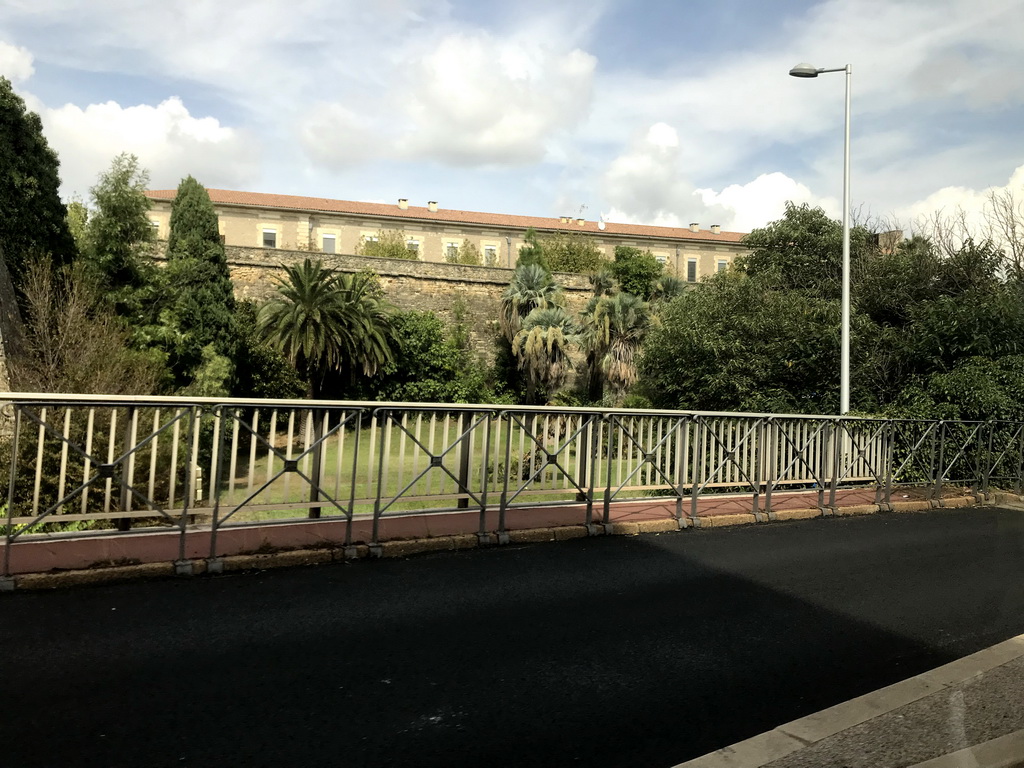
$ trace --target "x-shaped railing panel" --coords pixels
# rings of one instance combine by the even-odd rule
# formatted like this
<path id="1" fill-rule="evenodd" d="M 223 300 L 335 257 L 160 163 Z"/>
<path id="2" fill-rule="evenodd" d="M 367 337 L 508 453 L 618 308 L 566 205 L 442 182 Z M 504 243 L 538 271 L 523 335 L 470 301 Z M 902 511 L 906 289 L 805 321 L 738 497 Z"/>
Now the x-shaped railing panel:
<path id="1" fill-rule="evenodd" d="M 222 408 L 217 414 L 220 418 L 237 425 L 267 450 L 269 456 L 281 460 L 281 469 L 268 475 L 267 479 L 257 488 L 246 495 L 241 502 L 229 504 L 231 510 L 224 514 L 220 503 L 223 450 L 218 454 L 218 465 L 215 486 L 217 490 L 213 523 L 214 530 L 221 527 L 234 515 L 244 508 L 278 480 L 289 474 L 294 474 L 303 480 L 311 491 L 315 491 L 318 501 L 322 500 L 329 503 L 349 520 L 353 514 L 351 498 L 347 507 L 336 498 L 324 490 L 319 479 L 306 474 L 300 467 L 307 457 L 313 457 L 330 438 L 358 420 L 362 414 L 362 410 L 313 409 L 311 421 L 322 427 L 325 419 L 332 413 L 348 414 L 339 418 L 335 425 L 325 430 L 321 429 L 319 436 L 313 439 L 306 448 L 297 454 L 289 455 L 290 451 L 282 451 L 242 418 L 239 411 L 231 410 L 226 414 Z M 226 438 L 227 430 L 222 428 L 220 436 L 222 443 Z M 271 458 L 270 464 L 273 469 L 274 463 Z"/>

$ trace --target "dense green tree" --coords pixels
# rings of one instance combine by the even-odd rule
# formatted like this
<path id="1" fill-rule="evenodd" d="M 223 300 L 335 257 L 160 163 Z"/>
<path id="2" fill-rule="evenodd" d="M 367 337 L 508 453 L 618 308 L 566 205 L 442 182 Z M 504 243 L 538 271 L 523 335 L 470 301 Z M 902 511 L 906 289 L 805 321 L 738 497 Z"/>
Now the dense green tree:
<path id="1" fill-rule="evenodd" d="M 343 371 L 353 378 L 357 375 L 372 376 L 393 358 L 393 341 L 392 308 L 383 301 L 375 276 L 366 273 L 342 274 L 326 269 L 320 261 L 314 262 L 307 258 L 300 266 L 284 266 L 286 277 L 279 280 L 276 295 L 260 308 L 258 319 L 261 336 L 305 373 L 313 399 L 323 396 L 325 379 L 330 371 Z"/>
<path id="2" fill-rule="evenodd" d="M 518 252 L 516 266 L 535 264 L 548 271 L 548 267 L 541 241 L 535 229 L 531 227 L 526 230 L 524 237 L 524 245 L 520 246 Z"/>
<path id="3" fill-rule="evenodd" d="M 235 306 L 234 325 L 238 334 L 238 344 L 235 357 L 235 381 L 232 393 L 240 397 L 291 399 L 302 397 L 309 387 L 287 359 L 262 339 L 258 330 L 258 309 L 252 301 L 238 301 Z"/>
<path id="4" fill-rule="evenodd" d="M 66 209 L 59 196 L 59 162 L 56 154 L 49 146 L 43 134 L 41 120 L 37 114 L 28 111 L 22 98 L 15 93 L 9 79 L 0 76 L 0 238 L 9 270 L 16 285 L 20 285 L 28 260 L 47 254 L 55 267 L 72 262 L 76 254 L 76 247 L 66 221 Z"/>
<path id="5" fill-rule="evenodd" d="M 560 306 L 537 307 L 527 315 L 512 342 L 512 351 L 527 376 L 527 404 L 537 404 L 538 399 L 546 402 L 566 384 L 570 369 L 569 348 L 578 342 L 579 327 L 571 316 Z"/>
<path id="6" fill-rule="evenodd" d="M 784 217 L 762 228 L 755 229 L 744 238 L 744 242 L 750 249 L 750 253 L 735 260 L 735 267 L 754 277 L 770 276 L 780 288 L 802 290 L 823 298 L 839 298 L 841 291 L 842 256 L 842 222 L 831 219 L 819 208 L 787 202 Z M 851 231 L 851 263 L 854 269 L 861 260 L 875 249 L 873 236 L 864 227 L 854 227 Z"/>
<path id="7" fill-rule="evenodd" d="M 542 240 L 544 259 L 549 270 L 553 272 L 585 273 L 597 271 L 608 262 L 601 251 L 593 243 L 592 238 L 578 233 L 558 233 Z"/>
<path id="8" fill-rule="evenodd" d="M 409 248 L 404 232 L 396 230 L 381 230 L 373 237 L 361 237 L 355 249 L 356 255 L 380 258 L 388 258 L 406 260 L 417 260 L 419 256 L 418 252 Z"/>
<path id="9" fill-rule="evenodd" d="M 656 407 L 692 409 L 822 413 L 834 412 L 838 402 L 839 360 L 839 302 L 827 301 L 792 290 L 781 290 L 769 279 L 731 271 L 715 274 L 695 290 L 685 292 L 661 308 L 661 323 L 651 328 L 638 363 L 642 391 Z"/>
<path id="10" fill-rule="evenodd" d="M 84 202 L 76 196 L 67 205 L 67 212 L 66 219 L 68 227 L 76 246 L 77 254 L 86 254 L 88 250 L 88 227 L 89 211 Z"/>
<path id="11" fill-rule="evenodd" d="M 124 293 L 121 289 L 140 288 L 153 279 L 147 251 L 155 236 L 148 215 L 151 203 L 145 194 L 149 184 L 149 172 L 140 166 L 136 156 L 124 152 L 114 158 L 108 171 L 102 173 L 91 191 L 93 207 L 87 226 L 87 260 L 101 283 L 109 292 Z M 116 295 L 114 299 L 115 304 L 130 303 L 131 299 L 125 295 Z M 119 308 L 119 314 L 127 314 Z"/>
<path id="12" fill-rule="evenodd" d="M 352 393 L 354 399 L 419 402 L 477 403 L 492 402 L 502 399 L 494 390 L 489 370 L 472 352 L 458 322 L 450 328 L 434 313 L 415 311 L 398 312 L 393 319 L 395 342 L 393 359 L 383 366 L 375 377 L 361 381 Z"/>
<path id="13" fill-rule="evenodd" d="M 610 268 L 622 290 L 639 297 L 645 301 L 649 301 L 653 297 L 657 281 L 661 278 L 663 271 L 663 266 L 650 251 L 628 246 L 615 246 L 614 261 L 610 264 Z"/>
<path id="14" fill-rule="evenodd" d="M 447 263 L 452 263 L 466 265 L 479 266 L 483 263 L 479 249 L 466 238 L 461 245 L 453 252 L 446 252 L 445 256 Z"/>

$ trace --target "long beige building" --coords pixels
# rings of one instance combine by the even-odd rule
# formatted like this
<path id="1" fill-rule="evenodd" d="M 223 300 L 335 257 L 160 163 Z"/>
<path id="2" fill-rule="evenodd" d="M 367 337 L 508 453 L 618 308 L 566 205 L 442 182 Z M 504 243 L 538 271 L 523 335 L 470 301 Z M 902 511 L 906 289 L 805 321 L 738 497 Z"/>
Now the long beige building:
<path id="1" fill-rule="evenodd" d="M 616 246 L 627 245 L 651 251 L 671 272 L 690 282 L 725 268 L 746 249 L 742 243 L 743 233 L 721 231 L 718 225 L 703 230 L 698 223 L 681 228 L 603 222 L 568 216 L 548 218 L 445 209 L 432 201 L 424 207 L 410 205 L 407 199 L 400 199 L 394 204 L 370 203 L 321 198 L 208 189 L 219 219 L 220 233 L 226 245 L 354 254 L 361 239 L 373 239 L 383 231 L 401 231 L 408 249 L 415 252 L 421 261 L 442 262 L 467 239 L 478 249 L 486 266 L 513 266 L 527 230 L 533 227 L 541 237 L 562 233 L 585 234 L 611 260 Z M 152 202 L 150 217 L 160 239 L 167 237 L 174 190 L 154 190 L 146 193 Z"/>

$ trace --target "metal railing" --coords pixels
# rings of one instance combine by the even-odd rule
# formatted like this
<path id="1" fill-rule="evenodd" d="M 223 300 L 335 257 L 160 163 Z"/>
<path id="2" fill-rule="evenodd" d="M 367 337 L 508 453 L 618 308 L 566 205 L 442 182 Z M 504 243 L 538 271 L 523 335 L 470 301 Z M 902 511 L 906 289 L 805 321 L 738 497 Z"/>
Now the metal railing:
<path id="1" fill-rule="evenodd" d="M 176 529 L 181 532 L 180 554 L 184 559 L 186 530 L 208 529 L 212 558 L 218 532 L 230 526 L 317 518 L 346 520 L 345 544 L 351 544 L 354 521 L 371 521 L 370 544 L 379 541 L 381 521 L 408 514 L 477 513 L 479 534 L 504 533 L 516 510 L 541 506 L 578 507 L 586 525 L 608 523 L 613 503 L 659 496 L 674 509 L 675 518 L 699 523 L 700 500 L 714 494 L 745 494 L 757 520 L 771 519 L 779 493 L 800 490 L 816 494 L 815 505 L 827 512 L 844 488 L 872 490 L 875 503 L 887 503 L 898 486 L 918 486 L 925 498 L 934 498 L 950 483 L 985 493 L 992 485 L 1020 491 L 1024 466 L 1024 424 L 1013 422 L 904 421 L 820 416 L 389 403 L 9 394 L 0 399 L 0 453 L 8 471 L 0 473 L 5 576 L 12 544 L 42 535 L 107 535 Z"/>

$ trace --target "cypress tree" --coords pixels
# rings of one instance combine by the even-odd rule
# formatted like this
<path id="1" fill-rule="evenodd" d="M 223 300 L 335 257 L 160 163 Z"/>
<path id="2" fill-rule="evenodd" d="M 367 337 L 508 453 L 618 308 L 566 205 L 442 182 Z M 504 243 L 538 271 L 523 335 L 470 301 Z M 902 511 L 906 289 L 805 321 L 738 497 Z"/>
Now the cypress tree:
<path id="1" fill-rule="evenodd" d="M 59 196 L 59 160 L 44 138 L 40 116 L 27 110 L 24 101 L 14 91 L 9 79 L 0 76 L 0 241 L 4 247 L 7 263 L 15 283 L 20 284 L 26 260 L 34 255 L 49 254 L 55 266 L 71 262 L 76 255 L 76 247 L 66 222 L 66 209 Z"/>
<path id="2" fill-rule="evenodd" d="M 191 380 L 203 360 L 203 349 L 212 344 L 216 354 L 234 360 L 237 347 L 237 336 L 232 322 L 235 300 L 224 248 L 219 236 L 217 216 L 206 189 L 190 175 L 180 183 L 172 208 L 167 253 L 168 263 L 164 272 L 167 293 L 170 300 L 167 319 L 176 332 L 176 343 L 171 355 L 172 368 L 180 381 Z"/>

